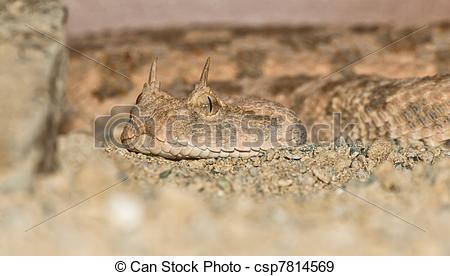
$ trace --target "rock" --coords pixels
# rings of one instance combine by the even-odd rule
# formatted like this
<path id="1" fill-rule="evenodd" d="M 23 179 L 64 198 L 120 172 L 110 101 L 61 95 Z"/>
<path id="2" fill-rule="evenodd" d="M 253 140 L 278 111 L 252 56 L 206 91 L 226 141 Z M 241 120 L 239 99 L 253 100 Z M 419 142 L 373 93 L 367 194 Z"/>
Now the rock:
<path id="1" fill-rule="evenodd" d="M 65 61 L 65 48 L 56 41 L 48 38 L 43 33 L 47 34 L 59 41 L 63 41 L 63 28 L 66 16 L 62 1 L 50 0 L 43 1 L 21 0 L 0 0 L 0 57 L 0 85 L 2 93 L 0 104 L 0 124 L 2 128 L 2 134 L 0 138 L 0 190 L 18 189 L 30 185 L 36 172 L 50 171 L 56 167 L 56 136 L 62 112 L 63 90 L 63 76 Z"/>

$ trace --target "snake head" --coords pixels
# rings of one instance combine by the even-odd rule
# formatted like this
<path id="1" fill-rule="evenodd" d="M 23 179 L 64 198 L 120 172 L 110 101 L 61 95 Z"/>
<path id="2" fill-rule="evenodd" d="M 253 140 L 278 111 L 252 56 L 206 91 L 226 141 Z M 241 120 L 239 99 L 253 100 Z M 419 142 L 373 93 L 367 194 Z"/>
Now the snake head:
<path id="1" fill-rule="evenodd" d="M 156 80 L 156 59 L 152 64 L 148 81 L 136 101 L 136 109 L 132 110 L 129 121 L 122 133 L 122 143 L 130 150 L 152 155 L 157 155 L 172 159 L 227 157 L 249 157 L 257 155 L 261 152 L 273 147 L 287 146 L 294 137 L 290 133 L 286 135 L 292 125 L 298 122 L 294 112 L 287 108 L 269 101 L 258 99 L 232 98 L 220 98 L 207 83 L 210 63 L 210 59 L 208 58 L 202 71 L 200 79 L 186 99 L 178 99 L 161 90 L 159 81 Z"/>

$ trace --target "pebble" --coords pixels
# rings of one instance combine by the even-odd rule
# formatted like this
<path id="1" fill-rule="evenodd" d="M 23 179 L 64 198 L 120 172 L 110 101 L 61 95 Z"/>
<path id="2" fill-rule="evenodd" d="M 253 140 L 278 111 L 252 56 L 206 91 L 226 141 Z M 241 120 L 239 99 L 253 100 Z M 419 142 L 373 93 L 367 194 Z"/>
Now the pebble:
<path id="1" fill-rule="evenodd" d="M 285 159 L 290 160 L 300 160 L 301 158 L 301 156 L 289 153 L 287 153 L 284 157 Z"/>
<path id="2" fill-rule="evenodd" d="M 293 180 L 289 179 L 281 179 L 277 182 L 278 186 L 284 187 L 291 186 L 293 184 Z"/>
<path id="3" fill-rule="evenodd" d="M 259 176 L 259 170 L 257 168 L 253 167 L 249 169 L 249 172 L 251 176 L 256 177 L 258 174 Z"/>
<path id="4" fill-rule="evenodd" d="M 350 148 L 350 157 L 353 159 L 357 157 L 357 156 L 361 154 L 361 149 L 355 145 L 351 145 Z"/>
<path id="5" fill-rule="evenodd" d="M 159 176 L 160 179 L 164 179 L 168 177 L 172 172 L 172 169 L 167 169 L 169 170 L 166 170 L 160 173 Z"/>
<path id="6" fill-rule="evenodd" d="M 217 175 L 221 173 L 221 172 L 220 168 L 219 168 L 215 166 L 211 169 L 210 173 L 211 172 L 213 175 Z"/>

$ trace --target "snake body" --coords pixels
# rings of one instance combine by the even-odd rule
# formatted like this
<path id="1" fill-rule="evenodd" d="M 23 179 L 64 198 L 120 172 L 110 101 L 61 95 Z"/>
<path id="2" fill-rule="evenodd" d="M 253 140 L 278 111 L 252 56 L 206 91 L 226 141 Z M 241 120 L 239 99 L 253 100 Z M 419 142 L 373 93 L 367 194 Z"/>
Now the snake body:
<path id="1" fill-rule="evenodd" d="M 300 87 L 291 95 L 297 104 L 294 108 L 296 112 L 279 104 L 264 99 L 235 97 L 221 98 L 209 87 L 207 82 L 210 62 L 209 57 L 202 71 L 200 80 L 187 98 L 175 98 L 160 88 L 160 82 L 156 80 L 156 59 L 152 64 L 148 81 L 136 101 L 136 108 L 132 109 L 129 122 L 125 125 L 121 137 L 122 142 L 129 150 L 172 159 L 189 159 L 227 157 L 237 157 L 246 158 L 254 156 L 271 148 L 277 148 L 297 146 L 308 141 L 308 134 L 314 124 L 330 122 L 335 114 L 339 114 L 342 120 L 340 124 L 351 124 L 352 128 L 345 133 L 348 139 L 370 141 L 381 138 L 410 143 L 419 141 L 433 146 L 448 142 L 450 138 L 450 79 L 448 75 L 418 79 L 396 80 L 385 80 L 374 77 L 361 76 L 353 78 L 331 78 L 327 81 L 308 83 Z M 332 141 L 335 137 L 327 136 L 326 141 Z"/>

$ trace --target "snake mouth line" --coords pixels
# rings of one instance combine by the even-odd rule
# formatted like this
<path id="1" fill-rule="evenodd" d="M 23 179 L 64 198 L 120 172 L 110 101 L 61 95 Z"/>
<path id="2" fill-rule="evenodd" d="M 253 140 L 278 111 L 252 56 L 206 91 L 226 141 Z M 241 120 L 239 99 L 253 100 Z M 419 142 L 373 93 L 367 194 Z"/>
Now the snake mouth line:
<path id="1" fill-rule="evenodd" d="M 260 148 L 247 148 L 243 149 L 229 148 L 213 148 L 205 146 L 201 146 L 201 147 L 189 144 L 173 144 L 162 140 L 156 139 L 146 134 L 143 134 L 138 137 L 134 137 L 126 139 L 123 142 L 130 150 L 156 156 L 161 156 L 170 159 L 184 159 L 189 158 L 193 159 L 212 158 L 224 158 L 228 157 L 237 158 L 248 158 L 259 155 L 261 153 L 266 151 L 266 149 Z"/>

